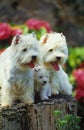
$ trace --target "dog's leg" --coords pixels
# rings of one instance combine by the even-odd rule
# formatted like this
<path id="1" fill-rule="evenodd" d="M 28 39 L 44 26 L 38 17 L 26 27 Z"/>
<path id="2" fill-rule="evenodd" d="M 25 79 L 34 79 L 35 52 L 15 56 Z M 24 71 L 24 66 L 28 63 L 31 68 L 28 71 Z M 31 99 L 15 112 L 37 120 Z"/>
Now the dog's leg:
<path id="1" fill-rule="evenodd" d="M 31 87 L 27 86 L 27 89 L 25 90 L 25 94 L 24 92 L 22 99 L 23 98 L 24 103 L 27 104 L 32 105 L 30 104 L 34 103 L 34 87 L 32 85 Z"/>
<path id="2" fill-rule="evenodd" d="M 48 86 L 48 90 L 47 94 L 50 98 L 51 94 L 51 87 L 49 83 Z"/>
<path id="3" fill-rule="evenodd" d="M 60 86 L 61 87 L 60 91 L 61 93 L 61 89 L 62 90 L 64 94 L 71 95 L 72 93 L 72 86 L 69 81 L 67 74 L 62 70 L 64 69 L 61 69 L 60 73 L 61 71 L 61 75 Z M 60 78 L 59 77 L 59 79 L 60 79 Z"/>
<path id="4" fill-rule="evenodd" d="M 8 86 L 4 87 L 6 86 L 2 87 L 1 94 L 2 94 L 1 101 L 1 106 L 4 107 L 11 107 L 12 103 L 14 99 L 14 95 L 11 90 L 11 87 Z"/>
<path id="5" fill-rule="evenodd" d="M 42 100 L 50 99 L 48 97 L 48 87 L 49 86 L 45 85 L 43 86 L 42 87 L 42 88 L 40 92 L 41 101 Z"/>

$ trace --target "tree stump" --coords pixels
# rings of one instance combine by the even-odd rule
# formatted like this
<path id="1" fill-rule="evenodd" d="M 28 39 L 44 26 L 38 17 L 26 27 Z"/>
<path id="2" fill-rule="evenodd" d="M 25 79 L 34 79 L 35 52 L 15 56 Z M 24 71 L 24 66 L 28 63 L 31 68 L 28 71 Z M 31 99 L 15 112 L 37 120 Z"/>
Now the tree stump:
<path id="1" fill-rule="evenodd" d="M 76 102 L 74 98 L 70 96 L 64 95 L 57 95 L 57 96 L 46 101 L 40 101 L 36 102 L 33 104 L 29 106 L 28 104 L 28 106 L 22 103 L 18 103 L 13 105 L 12 107 L 7 109 L 2 109 L 0 106 L 0 130 L 56 130 L 55 124 L 56 122 L 55 118 L 56 118 L 54 114 L 53 114 L 55 110 L 60 110 L 64 116 L 66 114 L 71 114 L 69 113 L 76 115 L 77 111 L 76 106 Z"/>

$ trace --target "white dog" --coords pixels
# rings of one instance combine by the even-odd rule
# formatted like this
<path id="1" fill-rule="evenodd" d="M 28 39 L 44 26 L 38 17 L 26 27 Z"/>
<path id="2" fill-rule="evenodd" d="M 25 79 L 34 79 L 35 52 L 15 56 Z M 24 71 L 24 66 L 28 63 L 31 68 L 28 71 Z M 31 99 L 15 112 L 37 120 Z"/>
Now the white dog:
<path id="1" fill-rule="evenodd" d="M 32 34 L 22 35 L 17 35 L 13 38 L 11 46 L 8 47 L 0 56 L 0 84 L 2 88 L 2 92 L 1 103 L 2 107 L 4 107 L 11 106 L 13 102 L 16 98 L 21 98 L 26 104 L 30 104 L 34 102 L 34 73 L 32 68 L 36 65 L 34 64 L 37 63 L 39 59 L 39 53 L 38 42 L 34 34 L 35 33 L 30 33 Z"/>
<path id="2" fill-rule="evenodd" d="M 34 82 L 35 88 L 35 92 L 40 94 L 41 101 L 42 100 L 50 99 L 49 98 L 51 95 L 51 89 L 50 85 L 49 80 L 50 77 L 48 76 L 50 76 L 48 70 L 42 65 L 35 67 L 34 70 L 34 75 L 35 79 L 34 77 L 35 82 L 34 80 L 35 84 Z"/>
<path id="3" fill-rule="evenodd" d="M 55 33 L 51 33 L 43 35 L 40 40 L 40 50 L 41 48 L 42 61 L 46 68 L 49 69 L 50 73 L 51 80 L 51 84 L 52 94 L 57 95 L 55 94 L 64 93 L 70 95 L 72 94 L 72 85 L 69 83 L 67 74 L 63 71 L 62 66 L 64 64 L 68 57 L 68 51 L 67 47 L 66 40 L 65 36 L 61 33 L 57 33 L 53 32 Z"/>

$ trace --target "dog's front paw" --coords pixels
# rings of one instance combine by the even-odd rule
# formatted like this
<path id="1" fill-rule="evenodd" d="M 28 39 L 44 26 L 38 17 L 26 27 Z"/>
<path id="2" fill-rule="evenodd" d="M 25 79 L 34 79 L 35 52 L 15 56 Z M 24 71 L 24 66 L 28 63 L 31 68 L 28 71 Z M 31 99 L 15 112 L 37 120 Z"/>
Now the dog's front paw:
<path id="1" fill-rule="evenodd" d="M 48 97 L 51 97 L 51 93 L 48 93 Z"/>
<path id="2" fill-rule="evenodd" d="M 50 99 L 46 96 L 44 96 L 40 98 L 42 99 L 40 100 L 46 100 Z"/>
<path id="3" fill-rule="evenodd" d="M 28 100 L 23 102 L 27 105 L 31 105 L 35 102 L 32 100 Z"/>
<path id="4" fill-rule="evenodd" d="M 59 94 L 59 91 L 56 89 L 52 89 L 52 93 L 51 91 L 52 95 L 54 95 L 55 96 Z"/>

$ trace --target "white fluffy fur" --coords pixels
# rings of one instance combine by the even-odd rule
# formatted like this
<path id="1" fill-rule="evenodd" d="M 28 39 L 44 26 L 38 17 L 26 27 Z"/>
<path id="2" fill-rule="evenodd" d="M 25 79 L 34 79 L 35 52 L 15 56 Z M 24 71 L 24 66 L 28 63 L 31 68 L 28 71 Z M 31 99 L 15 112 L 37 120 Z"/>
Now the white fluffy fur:
<path id="1" fill-rule="evenodd" d="M 24 102 L 25 103 L 30 104 L 34 102 L 34 76 L 33 69 L 30 67 L 34 67 L 34 64 L 38 62 L 39 58 L 38 54 L 39 56 L 38 42 L 36 38 L 33 34 L 21 35 L 17 35 L 13 38 L 11 46 L 8 47 L 0 56 L 0 84 L 2 88 L 2 94 L 1 103 L 2 107 L 11 106 L 13 102 L 16 98 L 21 98 Z"/>
<path id="2" fill-rule="evenodd" d="M 52 94 L 56 94 L 55 95 L 60 93 L 64 93 L 69 95 L 72 94 L 72 86 L 69 82 L 67 74 L 66 74 L 62 68 L 62 63 L 63 65 L 66 61 L 68 57 L 68 52 L 66 40 L 65 36 L 61 33 L 57 33 L 53 32 L 55 33 L 51 33 L 43 35 L 40 40 L 40 46 L 42 58 L 42 61 L 46 68 L 49 69 L 51 81 L 51 84 Z"/>
<path id="3" fill-rule="evenodd" d="M 48 70 L 42 65 L 35 67 L 34 70 L 34 74 L 35 80 L 34 78 L 35 82 L 34 80 L 35 84 L 34 82 L 35 88 L 35 92 L 38 92 L 40 95 L 41 100 L 45 100 L 50 98 L 48 97 L 51 96 L 51 87 L 49 81 L 50 76 Z"/>

